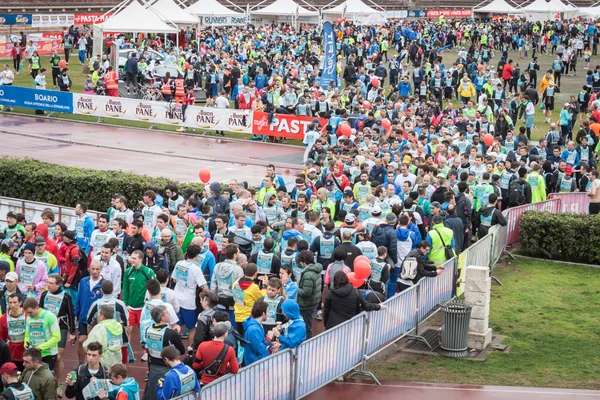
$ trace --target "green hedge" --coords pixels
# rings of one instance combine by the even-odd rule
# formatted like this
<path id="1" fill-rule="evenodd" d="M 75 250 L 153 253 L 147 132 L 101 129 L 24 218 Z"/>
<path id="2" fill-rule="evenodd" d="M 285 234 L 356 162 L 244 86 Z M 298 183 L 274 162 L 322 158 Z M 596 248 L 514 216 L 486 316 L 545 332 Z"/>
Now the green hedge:
<path id="1" fill-rule="evenodd" d="M 79 202 L 85 202 L 91 210 L 103 211 L 109 208 L 112 194 L 118 193 L 126 197 L 131 208 L 137 207 L 137 201 L 142 199 L 144 193 L 152 185 L 156 185 L 160 193 L 164 198 L 164 186 L 170 183 L 176 183 L 181 194 L 188 188 L 192 188 L 196 193 L 201 194 L 203 189 L 203 183 L 180 183 L 164 178 L 154 178 L 149 176 L 120 171 L 104 171 L 64 166 L 47 163 L 32 159 L 18 159 L 3 157 L 0 160 L 0 196 L 5 196 L 66 206 L 73 207 Z"/>
<path id="2" fill-rule="evenodd" d="M 549 259 L 591 264 L 600 264 L 600 215 L 582 215 L 567 213 L 552 214 L 548 212 L 529 211 L 523 214 L 520 224 L 520 241 L 522 246 L 520 252 L 524 255 Z"/>

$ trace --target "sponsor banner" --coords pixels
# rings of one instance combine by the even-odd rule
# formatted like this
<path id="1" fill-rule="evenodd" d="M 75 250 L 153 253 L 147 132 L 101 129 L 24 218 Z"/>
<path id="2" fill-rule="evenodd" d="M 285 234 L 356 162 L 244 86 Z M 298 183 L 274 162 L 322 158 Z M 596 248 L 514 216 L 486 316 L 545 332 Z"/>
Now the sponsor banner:
<path id="1" fill-rule="evenodd" d="M 0 25 L 32 25 L 32 14 L 0 14 Z"/>
<path id="2" fill-rule="evenodd" d="M 216 16 L 212 15 L 210 16 L 202 16 L 202 24 L 206 26 L 245 26 L 248 18 L 244 15 L 240 16 Z"/>
<path id="3" fill-rule="evenodd" d="M 245 110 L 221 109 L 207 107 L 189 106 L 184 110 L 180 104 L 103 96 L 73 94 L 73 113 L 77 114 L 145 122 L 156 124 L 174 125 L 197 129 L 232 131 L 251 134 L 252 113 Z"/>
<path id="4" fill-rule="evenodd" d="M 432 18 L 437 18 L 441 16 L 448 17 L 472 17 L 472 9 L 457 9 L 455 10 L 427 10 L 427 17 Z"/>
<path id="5" fill-rule="evenodd" d="M 359 25 L 382 25 L 387 23 L 386 13 L 376 13 L 368 14 L 358 13 L 353 15 L 353 20 L 354 24 Z"/>
<path id="6" fill-rule="evenodd" d="M 37 34 L 27 34 L 27 41 L 31 41 L 40 55 L 51 55 L 54 50 L 60 50 L 62 39 L 62 34 L 60 34 L 56 37 L 50 36 L 46 37 L 46 34 L 35 33 Z M 12 36 L 7 43 L 0 42 L 0 57 L 11 57 L 11 52 L 14 46 L 14 41 L 20 42 L 20 37 Z"/>
<path id="7" fill-rule="evenodd" d="M 408 17 L 408 11 L 406 10 L 398 10 L 396 11 L 386 11 L 385 13 L 385 17 L 389 19 L 403 19 Z"/>
<path id="8" fill-rule="evenodd" d="M 44 90 L 2 85 L 0 88 L 0 105 L 12 107 L 20 107 L 59 112 L 72 113 L 73 105 L 73 94 L 69 92 L 63 92 Z"/>
<path id="9" fill-rule="evenodd" d="M 280 114 L 275 114 L 270 124 L 268 118 L 269 113 L 255 111 L 253 114 L 252 133 L 256 135 L 264 135 L 288 138 L 302 140 L 309 124 L 313 121 L 313 117 L 300 116 Z M 327 119 L 319 118 L 319 122 L 324 126 L 328 123 Z"/>
<path id="10" fill-rule="evenodd" d="M 408 13 L 408 18 L 423 18 L 427 17 L 428 13 L 428 11 L 426 10 L 409 10 Z"/>
<path id="11" fill-rule="evenodd" d="M 59 27 L 66 28 L 74 24 L 74 14 L 32 14 L 32 27 Z"/>
<path id="12" fill-rule="evenodd" d="M 337 67 L 336 63 L 337 59 L 336 38 L 331 22 L 325 22 L 323 25 L 324 60 L 324 64 L 320 80 L 321 87 L 327 88 L 332 80 L 337 86 Z"/>
<path id="13" fill-rule="evenodd" d="M 74 14 L 74 25 L 90 25 L 99 24 L 104 22 L 113 15 L 111 14 Z"/>

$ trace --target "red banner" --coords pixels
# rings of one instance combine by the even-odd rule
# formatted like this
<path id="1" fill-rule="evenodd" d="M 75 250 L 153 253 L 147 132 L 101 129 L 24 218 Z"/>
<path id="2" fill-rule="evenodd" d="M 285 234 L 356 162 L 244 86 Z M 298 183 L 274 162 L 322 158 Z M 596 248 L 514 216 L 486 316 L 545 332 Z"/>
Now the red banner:
<path id="1" fill-rule="evenodd" d="M 88 25 L 99 24 L 105 22 L 105 20 L 109 18 L 112 14 L 109 14 L 105 16 L 102 14 L 75 14 L 74 19 L 74 24 L 77 25 L 84 25 L 82 24 Z"/>
<path id="2" fill-rule="evenodd" d="M 427 10 L 427 17 L 432 18 L 436 18 L 441 16 L 448 17 L 472 17 L 472 9 L 459 9 L 457 10 Z"/>
<path id="3" fill-rule="evenodd" d="M 590 198 L 587 192 L 575 192 L 573 193 L 556 193 L 550 194 L 549 199 L 559 198 L 561 201 L 561 212 L 569 213 L 584 214 L 589 214 L 589 208 Z"/>
<path id="4" fill-rule="evenodd" d="M 62 40 L 54 39 L 56 40 L 48 39 L 33 39 L 33 44 L 37 49 L 37 50 L 40 55 L 51 55 L 55 50 L 60 51 Z M 13 47 L 13 43 L 0 43 L 0 57 L 4 57 L 11 58 L 11 52 Z"/>
<path id="5" fill-rule="evenodd" d="M 268 117 L 268 113 L 255 111 L 253 112 L 252 133 L 258 135 L 264 135 L 288 138 L 302 140 L 309 124 L 313 121 L 313 117 L 279 114 L 275 114 L 271 124 L 269 124 Z M 319 118 L 319 122 L 323 125 L 327 125 L 327 119 Z"/>

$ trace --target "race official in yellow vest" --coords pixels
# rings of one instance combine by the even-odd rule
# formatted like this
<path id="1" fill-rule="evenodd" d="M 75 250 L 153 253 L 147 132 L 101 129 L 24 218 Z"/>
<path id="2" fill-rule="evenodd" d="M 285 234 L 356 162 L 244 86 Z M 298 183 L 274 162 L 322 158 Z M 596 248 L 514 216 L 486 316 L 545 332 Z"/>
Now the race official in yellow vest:
<path id="1" fill-rule="evenodd" d="M 456 254 L 456 247 L 453 235 L 453 231 L 449 228 L 445 227 L 443 223 L 443 218 L 440 214 L 433 217 L 433 225 L 426 238 L 427 242 L 431 244 L 431 249 L 427 258 L 437 266 L 443 264 L 447 259 L 445 252 L 444 246 L 451 246 L 455 256 Z"/>

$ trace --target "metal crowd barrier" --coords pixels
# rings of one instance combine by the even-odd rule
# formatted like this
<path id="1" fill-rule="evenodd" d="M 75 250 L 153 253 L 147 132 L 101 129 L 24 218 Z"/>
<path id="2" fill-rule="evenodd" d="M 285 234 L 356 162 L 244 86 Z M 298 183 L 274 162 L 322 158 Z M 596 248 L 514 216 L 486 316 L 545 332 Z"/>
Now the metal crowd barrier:
<path id="1" fill-rule="evenodd" d="M 42 214 L 45 209 L 50 209 L 55 215 L 55 222 L 62 222 L 66 224 L 69 229 L 73 229 L 75 224 L 76 216 L 74 208 L 39 202 L 30 201 L 8 197 L 4 197 L 0 196 L 0 227 L 6 226 L 6 214 L 10 211 L 17 213 L 23 213 L 26 221 L 42 224 Z M 101 213 L 97 211 L 88 210 L 87 214 L 95 221 Z"/>
<path id="2" fill-rule="evenodd" d="M 294 362 L 294 352 L 289 349 L 263 359 L 243 368 L 236 374 L 230 374 L 203 387 L 200 395 L 200 399 L 223 400 L 269 399 L 278 400 L 284 400 L 293 398 Z"/>
<path id="3" fill-rule="evenodd" d="M 296 350 L 295 398 L 300 398 L 311 393 L 360 365 L 363 359 L 367 322 L 367 314 L 363 312 L 350 320 L 320 334 L 301 344 Z"/>
<path id="4" fill-rule="evenodd" d="M 532 204 L 525 205 L 508 209 L 508 226 L 506 244 L 511 244 L 518 241 L 520 233 L 519 226 L 522 214 L 527 211 L 547 211 L 552 213 L 556 213 L 560 212 L 561 206 L 561 198 L 553 198 L 548 200 Z"/>
<path id="5" fill-rule="evenodd" d="M 419 281 L 418 312 L 419 323 L 422 323 L 431 317 L 431 315 L 427 317 L 427 314 L 431 312 L 442 300 L 450 300 L 453 296 L 453 290 L 455 282 L 455 274 L 456 256 L 442 264 L 445 268 L 444 272 L 435 278 L 426 278 Z"/>
<path id="6" fill-rule="evenodd" d="M 573 193 L 556 193 L 550 194 L 549 199 L 560 199 L 560 212 L 574 213 L 579 214 L 589 214 L 589 208 L 590 198 L 587 192 L 577 192 Z"/>

